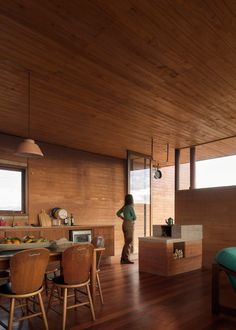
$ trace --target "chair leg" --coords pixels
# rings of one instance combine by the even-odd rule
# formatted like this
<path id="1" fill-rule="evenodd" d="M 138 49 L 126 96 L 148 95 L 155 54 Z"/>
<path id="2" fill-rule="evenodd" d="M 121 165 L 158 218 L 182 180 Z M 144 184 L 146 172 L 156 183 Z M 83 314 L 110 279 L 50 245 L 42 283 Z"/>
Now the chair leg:
<path id="1" fill-rule="evenodd" d="M 50 329 L 48 328 L 48 324 L 46 315 L 44 305 L 42 299 L 41 293 L 38 294 L 39 302 L 42 314 L 45 327 L 46 330 Z"/>
<path id="2" fill-rule="evenodd" d="M 103 296 L 101 286 L 99 275 L 98 272 L 96 275 L 97 281 L 99 292 L 100 297 L 102 305 L 103 304 L 104 304 Z"/>
<path id="3" fill-rule="evenodd" d="M 58 287 L 57 288 L 57 293 L 61 304 L 63 301 L 63 289 Z"/>
<path id="4" fill-rule="evenodd" d="M 50 291 L 48 284 L 49 279 L 48 278 L 47 274 L 45 272 L 44 277 L 44 283 L 46 296 L 48 296 L 48 292 Z M 54 279 L 57 275 L 56 271 L 55 270 L 53 273 L 54 275 Z"/>
<path id="5" fill-rule="evenodd" d="M 36 296 L 33 296 L 33 300 L 32 305 L 33 310 L 36 312 L 37 306 Z"/>
<path id="6" fill-rule="evenodd" d="M 45 272 L 44 277 L 44 283 L 46 296 L 48 296 L 48 284 L 47 279 L 47 275 Z"/>
<path id="7" fill-rule="evenodd" d="M 62 326 L 62 330 L 65 330 L 66 328 L 66 323 L 67 307 L 67 290 L 69 289 L 65 288 L 64 289 L 63 305 L 63 319 Z"/>
<path id="8" fill-rule="evenodd" d="M 18 299 L 19 305 L 23 305 L 24 304 L 24 300 L 23 299 L 19 299 L 19 301 Z M 24 316 L 25 315 L 25 311 L 23 306 L 19 307 L 21 308 L 22 315 Z"/>
<path id="9" fill-rule="evenodd" d="M 77 290 L 76 289 L 72 290 L 74 291 L 74 304 L 78 303 L 77 302 Z M 77 310 L 77 307 L 75 307 L 75 310 Z"/>
<path id="10" fill-rule="evenodd" d="M 53 286 L 52 286 L 49 298 L 47 309 L 47 315 L 49 311 L 49 309 L 50 309 L 53 298 L 53 294 L 55 289 L 55 285 L 53 282 Z"/>
<path id="11" fill-rule="evenodd" d="M 89 300 L 90 306 L 92 317 L 94 321 L 96 320 L 95 315 L 93 303 L 91 296 L 90 289 L 89 290 L 89 286 L 87 283 L 86 288 Z"/>
<path id="12" fill-rule="evenodd" d="M 15 298 L 12 298 L 10 304 L 10 310 L 8 322 L 8 330 L 12 330 L 13 324 L 14 311 L 15 303 Z"/>

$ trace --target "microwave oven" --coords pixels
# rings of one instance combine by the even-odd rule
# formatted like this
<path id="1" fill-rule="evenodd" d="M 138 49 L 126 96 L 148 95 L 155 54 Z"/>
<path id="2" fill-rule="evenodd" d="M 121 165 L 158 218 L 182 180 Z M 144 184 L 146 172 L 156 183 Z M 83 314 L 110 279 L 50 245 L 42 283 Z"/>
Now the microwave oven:
<path id="1" fill-rule="evenodd" d="M 77 243 L 90 243 L 92 239 L 92 230 L 73 230 L 69 231 L 69 237 L 70 241 Z"/>

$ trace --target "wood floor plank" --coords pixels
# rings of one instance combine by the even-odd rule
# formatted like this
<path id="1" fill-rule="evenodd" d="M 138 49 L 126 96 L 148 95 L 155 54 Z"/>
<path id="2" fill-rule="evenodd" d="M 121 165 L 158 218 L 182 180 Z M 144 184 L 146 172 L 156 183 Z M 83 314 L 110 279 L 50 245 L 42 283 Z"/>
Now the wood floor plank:
<path id="1" fill-rule="evenodd" d="M 103 266 L 100 276 L 103 292 L 105 305 L 101 305 L 98 296 L 95 303 L 96 321 L 92 322 L 90 313 L 87 308 L 80 308 L 76 311 L 68 311 L 67 329 L 76 330 L 88 329 L 105 330 L 137 329 L 150 330 L 232 330 L 236 330 L 236 318 L 226 316 L 222 315 L 218 316 L 212 316 L 211 311 L 211 271 L 207 270 L 199 270 L 171 277 L 164 277 L 146 273 L 139 273 L 137 262 L 133 265 L 107 265 Z M 221 301 L 225 302 L 232 306 L 236 307 L 236 295 L 231 288 L 226 277 L 222 275 L 221 282 Z M 48 319 L 50 330 L 56 330 L 60 329 L 60 318 L 55 312 L 50 312 Z M 21 329 L 44 329 L 39 319 L 23 323 Z M 0 316 L 1 320 L 5 318 L 1 312 Z"/>

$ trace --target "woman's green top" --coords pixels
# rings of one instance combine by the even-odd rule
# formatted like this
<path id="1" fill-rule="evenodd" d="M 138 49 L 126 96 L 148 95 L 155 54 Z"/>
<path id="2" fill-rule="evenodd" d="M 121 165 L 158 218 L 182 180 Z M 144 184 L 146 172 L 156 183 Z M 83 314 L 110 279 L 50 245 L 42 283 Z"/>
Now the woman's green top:
<path id="1" fill-rule="evenodd" d="M 121 216 L 126 220 L 132 221 L 136 220 L 136 215 L 134 209 L 132 205 L 126 205 L 121 208 L 121 209 L 117 211 L 116 215 L 119 217 Z"/>

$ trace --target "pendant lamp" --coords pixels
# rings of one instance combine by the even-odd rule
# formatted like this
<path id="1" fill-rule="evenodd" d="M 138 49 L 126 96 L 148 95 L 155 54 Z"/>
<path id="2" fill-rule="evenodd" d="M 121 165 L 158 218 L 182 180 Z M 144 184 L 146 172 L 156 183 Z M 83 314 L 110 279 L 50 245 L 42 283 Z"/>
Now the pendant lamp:
<path id="1" fill-rule="evenodd" d="M 35 158 L 39 158 L 44 156 L 40 148 L 35 142 L 34 140 L 29 138 L 30 136 L 30 115 L 31 105 L 30 101 L 31 101 L 30 97 L 31 77 L 31 73 L 29 70 L 28 75 L 28 138 L 21 142 L 18 147 L 15 153 L 15 155 L 22 157 Z"/>

